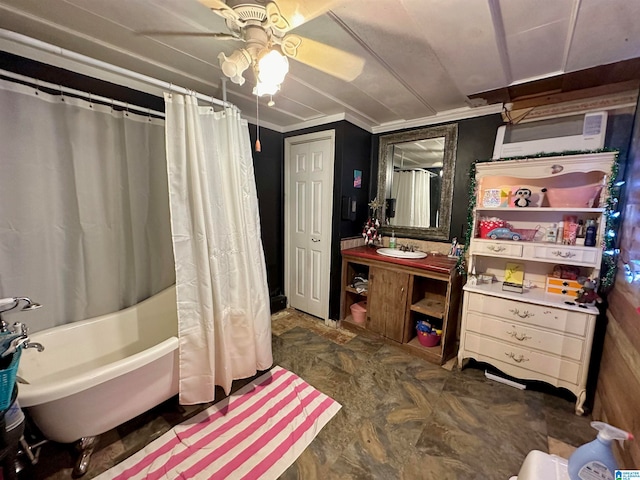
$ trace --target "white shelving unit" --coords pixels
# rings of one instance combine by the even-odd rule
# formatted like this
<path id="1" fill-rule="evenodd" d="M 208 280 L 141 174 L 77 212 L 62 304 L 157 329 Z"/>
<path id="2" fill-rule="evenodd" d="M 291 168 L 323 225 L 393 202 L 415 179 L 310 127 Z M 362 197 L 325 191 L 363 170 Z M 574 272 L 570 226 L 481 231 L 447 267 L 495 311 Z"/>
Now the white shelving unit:
<path id="1" fill-rule="evenodd" d="M 490 275 L 494 280 L 490 283 L 467 283 L 464 288 L 463 308 L 458 359 L 461 366 L 467 358 L 489 363 L 508 375 L 525 380 L 539 380 L 567 389 L 576 395 L 576 414 L 583 414 L 588 370 L 598 309 L 594 306 L 576 304 L 569 291 L 565 294 L 546 293 L 547 280 L 556 265 L 579 267 L 581 276 L 599 279 L 602 259 L 602 247 L 605 231 L 605 201 L 609 193 L 607 187 L 616 153 L 598 153 L 480 163 L 476 165 L 477 194 L 469 252 L 469 273 Z M 561 225 L 568 214 L 584 221 L 592 219 L 597 222 L 596 246 L 589 246 L 545 242 L 544 230 L 554 224 Z M 600 193 L 591 206 L 564 208 L 547 206 L 543 188 L 567 188 L 594 184 L 603 185 Z M 487 189 L 514 190 L 522 187 L 530 188 L 538 198 L 533 206 L 483 207 L 483 195 Z M 520 240 L 480 238 L 478 222 L 481 217 L 495 217 L 505 221 L 517 232 L 526 232 Z M 524 269 L 525 288 L 522 293 L 502 290 L 505 268 L 508 262 L 521 263 Z"/>

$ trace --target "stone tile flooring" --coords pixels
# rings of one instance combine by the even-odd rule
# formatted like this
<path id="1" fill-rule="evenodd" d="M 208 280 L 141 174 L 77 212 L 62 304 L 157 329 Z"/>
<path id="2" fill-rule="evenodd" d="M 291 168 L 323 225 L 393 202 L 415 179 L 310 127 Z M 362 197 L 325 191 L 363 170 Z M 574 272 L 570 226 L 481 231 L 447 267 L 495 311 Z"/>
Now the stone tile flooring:
<path id="1" fill-rule="evenodd" d="M 521 390 L 486 379 L 481 368 L 446 369 L 416 358 L 393 346 L 339 329 L 329 328 L 316 318 L 289 309 L 274 314 L 272 320 L 274 363 L 293 371 L 309 383 L 341 403 L 343 407 L 298 459 L 282 476 L 282 480 L 383 479 L 425 479 L 506 480 L 517 473 L 526 453 L 535 449 L 567 456 L 578 446 L 594 437 L 588 418 L 573 415 L 574 402 L 556 395 L 532 390 Z M 85 478 L 92 478 L 140 449 L 175 425 L 194 415 L 207 406 L 182 407 L 173 399 L 103 435 Z M 39 464 L 23 469 L 20 479 L 70 479 L 75 454 L 70 446 L 49 443 L 42 447 Z M 234 391 L 247 381 L 234 382 Z"/>

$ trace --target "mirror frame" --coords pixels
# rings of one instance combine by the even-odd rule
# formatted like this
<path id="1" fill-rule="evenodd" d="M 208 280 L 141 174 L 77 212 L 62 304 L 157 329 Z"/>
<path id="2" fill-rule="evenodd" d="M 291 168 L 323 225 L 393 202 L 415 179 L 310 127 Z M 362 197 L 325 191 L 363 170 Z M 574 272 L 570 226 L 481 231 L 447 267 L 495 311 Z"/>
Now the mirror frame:
<path id="1" fill-rule="evenodd" d="M 449 240 L 451 220 L 455 166 L 457 148 L 458 124 L 448 124 L 439 126 L 424 128 L 381 136 L 379 142 L 378 179 L 377 197 L 381 203 L 379 218 L 381 223 L 380 231 L 384 234 L 390 234 L 392 229 L 397 236 L 428 240 Z M 393 159 L 389 152 L 389 148 L 395 144 L 428 139 L 438 137 L 445 137 L 445 146 L 443 162 L 443 172 L 440 199 L 440 225 L 436 227 L 389 226 L 386 222 L 386 205 L 387 191 L 389 190 L 388 181 L 389 162 L 393 163 Z"/>

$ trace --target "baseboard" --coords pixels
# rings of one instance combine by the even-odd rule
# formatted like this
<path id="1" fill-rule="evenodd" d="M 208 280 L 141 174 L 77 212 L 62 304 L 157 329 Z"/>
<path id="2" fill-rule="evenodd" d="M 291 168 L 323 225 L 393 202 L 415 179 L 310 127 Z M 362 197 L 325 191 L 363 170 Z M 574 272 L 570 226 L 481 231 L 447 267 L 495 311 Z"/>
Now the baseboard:
<path id="1" fill-rule="evenodd" d="M 287 304 L 287 299 L 285 295 L 277 295 L 270 297 L 270 304 L 271 314 L 275 313 L 282 310 L 286 308 Z"/>

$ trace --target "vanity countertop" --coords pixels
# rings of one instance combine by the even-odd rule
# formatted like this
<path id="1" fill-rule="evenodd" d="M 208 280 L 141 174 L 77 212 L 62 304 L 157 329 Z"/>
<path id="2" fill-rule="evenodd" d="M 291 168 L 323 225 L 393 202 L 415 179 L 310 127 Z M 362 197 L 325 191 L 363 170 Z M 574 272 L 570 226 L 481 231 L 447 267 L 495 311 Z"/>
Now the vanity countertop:
<path id="1" fill-rule="evenodd" d="M 341 251 L 343 256 L 357 257 L 366 259 L 382 261 L 399 265 L 417 268 L 441 273 L 448 274 L 455 268 L 457 262 L 457 258 L 451 258 L 442 254 L 433 254 L 429 253 L 427 257 L 420 259 L 407 259 L 384 256 L 376 253 L 377 248 L 365 246 L 358 247 L 347 249 Z"/>

